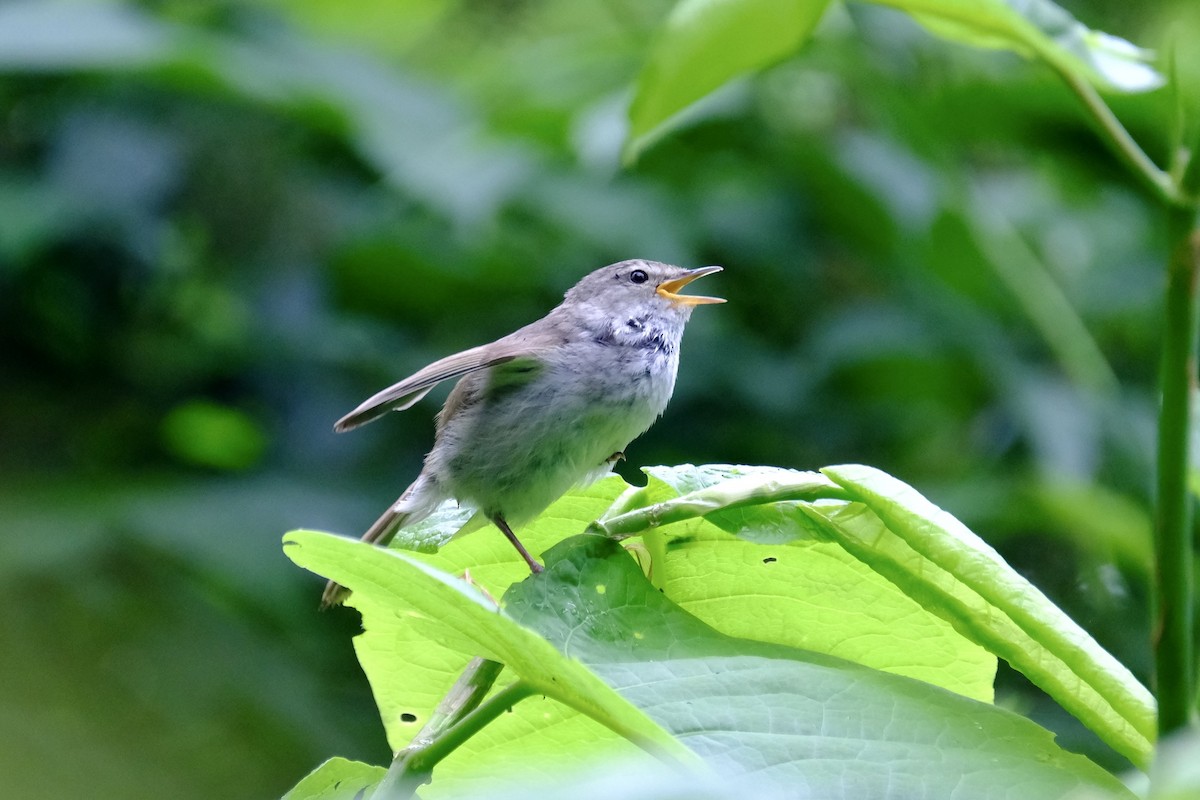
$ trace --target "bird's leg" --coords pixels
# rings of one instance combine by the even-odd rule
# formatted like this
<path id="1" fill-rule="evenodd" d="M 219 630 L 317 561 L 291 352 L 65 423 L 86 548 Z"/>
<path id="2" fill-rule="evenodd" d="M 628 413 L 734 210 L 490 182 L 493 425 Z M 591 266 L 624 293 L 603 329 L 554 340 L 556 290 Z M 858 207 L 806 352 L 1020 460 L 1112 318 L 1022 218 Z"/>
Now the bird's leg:
<path id="1" fill-rule="evenodd" d="M 533 558 L 518 539 L 502 516 L 498 514 L 492 517 L 492 521 L 502 532 L 520 554 L 528 565 L 532 574 L 537 574 L 542 572 L 544 568 Z"/>

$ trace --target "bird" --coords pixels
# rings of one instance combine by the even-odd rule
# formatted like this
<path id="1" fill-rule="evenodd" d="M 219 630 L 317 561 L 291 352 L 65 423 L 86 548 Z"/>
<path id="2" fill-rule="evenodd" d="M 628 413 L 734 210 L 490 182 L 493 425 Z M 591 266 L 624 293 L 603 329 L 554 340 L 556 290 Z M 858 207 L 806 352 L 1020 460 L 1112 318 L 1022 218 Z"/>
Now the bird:
<path id="1" fill-rule="evenodd" d="M 345 432 L 416 404 L 438 383 L 458 378 L 435 421 L 435 440 L 416 479 L 361 537 L 366 542 L 385 547 L 398 531 L 427 517 L 447 499 L 472 506 L 507 537 L 534 575 L 543 570 L 512 530 L 531 520 L 575 485 L 608 472 L 630 443 L 658 420 L 674 391 L 683 330 L 696 306 L 726 302 L 723 298 L 678 293 L 694 280 L 723 270 L 719 265 L 691 269 L 637 258 L 605 266 L 584 276 L 546 316 L 490 343 L 444 357 L 374 395 L 336 422 L 334 431 Z M 322 607 L 340 604 L 350 591 L 331 580 L 322 595 Z"/>

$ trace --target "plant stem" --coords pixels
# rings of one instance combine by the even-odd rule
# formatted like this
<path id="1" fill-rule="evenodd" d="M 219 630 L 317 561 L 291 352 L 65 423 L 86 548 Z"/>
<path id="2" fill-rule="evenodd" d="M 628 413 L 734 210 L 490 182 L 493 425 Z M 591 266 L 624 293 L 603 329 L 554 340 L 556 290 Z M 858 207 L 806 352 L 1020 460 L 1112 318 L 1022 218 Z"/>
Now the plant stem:
<path id="1" fill-rule="evenodd" d="M 1160 386 L 1161 395 L 1158 434 L 1157 495 L 1155 542 L 1156 569 L 1154 642 L 1155 662 L 1155 687 L 1158 701 L 1160 737 L 1189 723 L 1193 713 L 1193 585 L 1192 502 L 1188 489 L 1192 396 L 1196 380 L 1197 328 L 1197 278 L 1200 267 L 1200 230 L 1195 229 L 1195 210 L 1172 208 L 1169 212 L 1170 251 L 1168 268 Z"/>
<path id="2" fill-rule="evenodd" d="M 433 766 L 458 745 L 485 724 L 487 720 L 462 728 L 481 704 L 503 668 L 499 662 L 476 657 L 471 661 L 409 746 L 397 753 L 388 771 L 371 796 L 373 800 L 399 800 L 412 797 L 418 788 L 429 781 Z M 495 695 L 489 703 L 500 697 L 509 688 Z M 454 742 L 447 748 L 447 740 Z"/>
<path id="3" fill-rule="evenodd" d="M 1158 196 L 1173 205 L 1183 206 L 1195 201 L 1186 197 L 1169 173 L 1158 167 L 1141 148 L 1117 118 L 1095 89 L 1083 76 L 1066 69 L 1056 69 L 1059 75 L 1080 100 L 1098 126 L 1102 135 L 1123 163 L 1129 168 Z"/>
<path id="4" fill-rule="evenodd" d="M 1168 204 L 1168 264 L 1160 383 L 1155 528 L 1154 649 L 1159 738 L 1190 723 L 1194 717 L 1193 562 L 1192 500 L 1189 493 L 1192 396 L 1197 383 L 1197 281 L 1200 276 L 1200 230 L 1197 226 L 1197 172 L 1177 146 L 1170 172 L 1160 169 L 1138 145 L 1090 83 L 1080 75 L 1060 67 L 1058 73 L 1084 105 L 1113 151 L 1153 192 Z"/>
<path id="5" fill-rule="evenodd" d="M 410 762 L 415 771 L 428 774 L 434 766 L 495 718 L 508 711 L 520 701 L 534 694 L 534 689 L 526 682 L 519 680 L 497 692 L 464 717 L 442 735 L 412 755 Z"/>
<path id="6" fill-rule="evenodd" d="M 590 524 L 586 531 L 620 540 L 660 526 L 702 516 L 719 510 L 787 501 L 813 501 L 821 499 L 848 499 L 847 493 L 823 476 L 812 473 L 796 473 L 795 481 L 776 480 L 765 484 L 757 478 L 731 480 L 721 484 L 692 492 L 649 506 L 602 518 Z"/>

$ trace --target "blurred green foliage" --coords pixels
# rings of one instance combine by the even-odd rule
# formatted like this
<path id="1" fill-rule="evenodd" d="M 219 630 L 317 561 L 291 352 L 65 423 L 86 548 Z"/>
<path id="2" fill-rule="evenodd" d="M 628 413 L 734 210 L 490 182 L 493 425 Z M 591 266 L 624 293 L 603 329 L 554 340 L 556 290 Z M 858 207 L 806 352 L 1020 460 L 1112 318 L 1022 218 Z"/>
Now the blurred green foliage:
<path id="1" fill-rule="evenodd" d="M 1053 75 L 1016 57 L 946 45 L 897 13 L 874 7 L 835 7 L 804 52 L 699 104 L 679 133 L 647 149 L 629 170 L 620 164 L 630 86 L 670 2 L 509 0 L 503 3 L 146 0 L 140 3 L 1 0 L 0 20 L 0 568 L 7 611 L 0 622 L 0 772 L 15 797 L 276 797 L 329 753 L 385 763 L 383 732 L 346 638 L 358 625 L 351 613 L 317 614 L 318 581 L 285 562 L 279 534 L 300 526 L 357 534 L 415 473 L 432 436 L 433 401 L 359 435 L 334 437 L 330 423 L 373 391 L 440 355 L 496 337 L 543 314 L 584 271 L 629 256 L 727 267 L 716 288 L 730 304 L 691 323 L 676 396 L 664 419 L 628 451 L 629 463 L 873 464 L 911 483 L 976 529 L 1144 680 L 1147 665 L 1146 553 L 1163 255 L 1157 211 L 1121 171 Z M 1084 22 L 1150 47 L 1200 24 L 1197 5 L 1176 0 L 1148 7 L 1109 2 L 1064 4 Z M 1149 153 L 1164 159 L 1168 98 L 1160 92 L 1112 101 Z M 1088 753 L 1092 743 L 1059 710 L 1011 674 L 1002 674 L 999 695 Z M 1179 36 L 1179 69 L 1200 81 L 1200 61 Z"/>

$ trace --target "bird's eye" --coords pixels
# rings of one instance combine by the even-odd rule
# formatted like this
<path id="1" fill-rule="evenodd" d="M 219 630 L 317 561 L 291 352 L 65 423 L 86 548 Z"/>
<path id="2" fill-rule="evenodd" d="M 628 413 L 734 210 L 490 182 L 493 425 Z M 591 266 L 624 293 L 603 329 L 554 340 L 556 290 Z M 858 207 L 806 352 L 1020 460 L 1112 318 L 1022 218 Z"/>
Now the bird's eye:
<path id="1" fill-rule="evenodd" d="M 639 269 L 631 271 L 630 275 L 630 281 L 636 284 L 641 284 L 646 282 L 649 276 L 645 271 Z"/>

